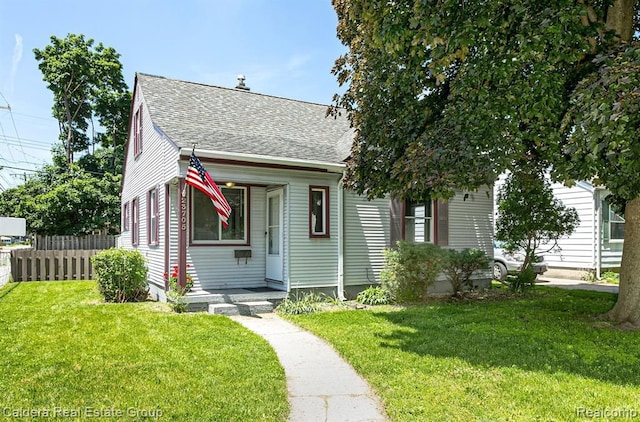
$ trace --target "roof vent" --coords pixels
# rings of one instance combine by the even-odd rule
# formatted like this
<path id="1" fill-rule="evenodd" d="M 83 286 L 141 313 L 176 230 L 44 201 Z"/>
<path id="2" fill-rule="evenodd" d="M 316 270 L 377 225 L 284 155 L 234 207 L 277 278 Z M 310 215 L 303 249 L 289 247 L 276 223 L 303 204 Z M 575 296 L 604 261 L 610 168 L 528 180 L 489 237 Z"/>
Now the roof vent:
<path id="1" fill-rule="evenodd" d="M 249 87 L 245 85 L 245 77 L 242 73 L 237 76 L 238 84 L 235 88 L 238 89 L 247 91 L 251 91 Z"/>

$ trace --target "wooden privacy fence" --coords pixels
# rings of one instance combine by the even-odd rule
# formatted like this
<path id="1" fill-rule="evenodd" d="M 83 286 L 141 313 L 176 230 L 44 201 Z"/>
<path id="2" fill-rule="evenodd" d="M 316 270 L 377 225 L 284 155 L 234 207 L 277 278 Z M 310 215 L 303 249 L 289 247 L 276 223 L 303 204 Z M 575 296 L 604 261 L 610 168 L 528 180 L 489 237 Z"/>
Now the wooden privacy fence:
<path id="1" fill-rule="evenodd" d="M 11 251 L 11 269 L 13 281 L 64 280 L 87 280 L 93 278 L 93 270 L 90 258 L 101 250 L 58 250 L 40 251 L 29 249 Z"/>
<path id="2" fill-rule="evenodd" d="M 39 250 L 91 250 L 108 249 L 116 246 L 116 235 L 97 235 L 75 236 L 48 236 L 34 235 L 34 249 Z"/>

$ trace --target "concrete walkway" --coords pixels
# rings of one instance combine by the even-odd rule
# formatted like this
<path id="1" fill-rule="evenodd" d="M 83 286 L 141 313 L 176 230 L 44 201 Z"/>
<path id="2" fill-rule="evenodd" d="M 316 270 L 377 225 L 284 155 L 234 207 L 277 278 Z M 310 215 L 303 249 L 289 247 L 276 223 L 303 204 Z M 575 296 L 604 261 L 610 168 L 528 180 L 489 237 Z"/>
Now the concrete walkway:
<path id="1" fill-rule="evenodd" d="M 541 276 L 536 281 L 537 284 L 545 286 L 558 287 L 568 289 L 576 289 L 597 291 L 614 293 L 618 293 L 618 285 L 601 283 L 592 283 L 581 280 L 557 278 L 553 278 Z"/>
<path id="2" fill-rule="evenodd" d="M 289 421 L 294 422 L 346 422 L 387 421 L 385 414 L 378 398 L 359 374 L 337 354 L 335 350 L 321 339 L 279 317 L 276 313 L 261 314 L 257 317 L 237 316 L 230 317 L 266 339 L 274 349 L 285 371 L 291 411 Z"/>

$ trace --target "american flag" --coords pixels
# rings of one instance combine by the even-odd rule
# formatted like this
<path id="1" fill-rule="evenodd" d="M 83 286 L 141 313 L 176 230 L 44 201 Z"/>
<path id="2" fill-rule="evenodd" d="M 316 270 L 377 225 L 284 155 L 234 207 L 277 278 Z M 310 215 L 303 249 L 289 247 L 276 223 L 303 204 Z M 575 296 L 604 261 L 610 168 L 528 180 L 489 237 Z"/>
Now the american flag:
<path id="1" fill-rule="evenodd" d="M 214 181 L 193 152 L 192 152 L 187 173 L 185 180 L 186 184 L 197 188 L 210 198 L 225 228 L 228 226 L 228 219 L 231 212 L 231 208 L 226 199 Z"/>

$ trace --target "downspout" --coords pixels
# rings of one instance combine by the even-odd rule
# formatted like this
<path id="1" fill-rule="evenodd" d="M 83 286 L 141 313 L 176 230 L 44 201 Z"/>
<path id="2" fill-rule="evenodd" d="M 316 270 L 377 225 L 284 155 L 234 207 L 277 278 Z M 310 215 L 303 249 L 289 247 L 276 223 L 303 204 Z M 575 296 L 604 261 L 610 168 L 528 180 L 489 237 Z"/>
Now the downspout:
<path id="1" fill-rule="evenodd" d="M 291 187 L 290 182 L 287 182 L 284 188 L 283 201 L 285 201 L 287 211 L 286 215 L 287 217 L 283 231 L 284 238 L 282 242 L 286 242 L 284 248 L 286 255 L 286 262 L 284 280 L 286 285 L 285 289 L 287 293 L 291 293 L 291 278 L 290 274 L 291 268 L 291 202 Z"/>
<path id="2" fill-rule="evenodd" d="M 346 300 L 344 293 L 344 219 L 344 191 L 343 182 L 344 172 L 340 177 L 338 181 L 337 201 L 338 221 L 338 271 L 337 294 L 338 298 L 342 301 Z"/>
<path id="3" fill-rule="evenodd" d="M 595 246 L 595 253 L 596 261 L 595 265 L 596 275 L 597 280 L 601 278 L 602 244 L 602 209 L 600 195 L 600 191 L 596 188 L 594 191 L 594 204 L 596 212 L 594 214 L 595 221 L 594 227 L 596 227 L 596 233 L 594 234 Z"/>

